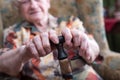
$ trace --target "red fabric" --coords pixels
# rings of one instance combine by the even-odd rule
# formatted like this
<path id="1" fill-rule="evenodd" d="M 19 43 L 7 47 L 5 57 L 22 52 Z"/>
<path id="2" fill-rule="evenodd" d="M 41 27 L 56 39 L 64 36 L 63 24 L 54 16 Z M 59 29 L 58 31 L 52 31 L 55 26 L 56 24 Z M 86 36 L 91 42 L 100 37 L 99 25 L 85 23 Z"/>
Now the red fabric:
<path id="1" fill-rule="evenodd" d="M 85 80 L 98 80 L 98 79 L 97 75 L 96 75 L 91 72 L 90 72 Z"/>
<path id="2" fill-rule="evenodd" d="M 116 23 L 120 21 L 119 19 L 111 18 L 106 18 L 105 20 L 104 18 L 105 24 L 105 26 L 106 32 L 110 32 L 114 26 L 115 24 Z"/>

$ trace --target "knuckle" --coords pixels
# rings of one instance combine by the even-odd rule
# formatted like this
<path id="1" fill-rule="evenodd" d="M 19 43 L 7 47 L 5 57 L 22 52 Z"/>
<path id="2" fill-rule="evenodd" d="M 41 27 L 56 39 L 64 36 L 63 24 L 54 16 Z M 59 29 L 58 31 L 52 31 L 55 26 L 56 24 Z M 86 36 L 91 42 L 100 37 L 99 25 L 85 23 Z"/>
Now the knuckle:
<path id="1" fill-rule="evenodd" d="M 80 35 L 77 31 L 76 34 L 75 33 L 74 37 L 79 38 Z"/>
<path id="2" fill-rule="evenodd" d="M 55 33 L 57 32 L 54 30 L 50 30 L 49 32 L 50 34 Z"/>
<path id="3" fill-rule="evenodd" d="M 42 47 L 38 49 L 39 55 L 41 57 L 45 56 L 46 53 L 45 52 L 43 48 Z"/>
<path id="4" fill-rule="evenodd" d="M 39 46 L 38 50 L 39 52 L 43 51 L 43 47 Z"/>
<path id="5" fill-rule="evenodd" d="M 42 57 L 43 57 L 47 54 L 43 51 L 41 51 L 40 53 L 39 51 L 39 56 Z"/>
<path id="6" fill-rule="evenodd" d="M 70 33 L 70 29 L 66 27 L 66 29 L 65 27 L 62 31 L 63 34 Z"/>
<path id="7" fill-rule="evenodd" d="M 72 35 L 68 34 L 66 34 L 66 38 L 67 40 L 71 40 L 72 39 Z"/>
<path id="8" fill-rule="evenodd" d="M 50 38 L 51 39 L 56 38 L 56 35 L 54 34 L 49 36 Z"/>
<path id="9" fill-rule="evenodd" d="M 37 36 L 36 36 L 32 39 L 37 40 L 40 38 L 38 34 Z"/>
<path id="10" fill-rule="evenodd" d="M 50 45 L 48 44 L 44 44 L 44 48 L 47 49 L 45 48 L 50 48 Z"/>
<path id="11" fill-rule="evenodd" d="M 40 34 L 42 35 L 40 36 L 45 37 L 49 35 L 47 34 L 49 33 L 45 32 Z"/>

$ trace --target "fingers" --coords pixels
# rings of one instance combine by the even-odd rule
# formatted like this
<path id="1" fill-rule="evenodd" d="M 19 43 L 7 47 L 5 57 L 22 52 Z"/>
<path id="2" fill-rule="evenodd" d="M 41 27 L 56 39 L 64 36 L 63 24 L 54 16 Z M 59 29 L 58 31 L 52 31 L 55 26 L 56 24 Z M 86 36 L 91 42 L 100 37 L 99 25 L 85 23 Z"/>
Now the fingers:
<path id="1" fill-rule="evenodd" d="M 95 45 L 90 45 L 90 40 L 87 35 L 88 34 L 86 34 L 83 32 L 79 31 L 75 29 L 72 29 L 71 31 L 73 44 L 74 46 L 72 47 L 79 47 L 79 55 L 83 57 L 88 63 L 90 63 L 94 61 L 96 57 L 94 48 L 90 48 Z"/>
<path id="2" fill-rule="evenodd" d="M 62 29 L 62 35 L 64 36 L 65 40 L 65 45 L 68 47 L 72 47 L 72 35 L 70 29 L 66 27 L 66 29 L 65 27 L 63 31 Z"/>
<path id="3" fill-rule="evenodd" d="M 30 41 L 26 43 L 26 48 L 27 54 L 26 52 L 27 55 L 25 56 L 35 57 L 33 58 L 38 58 L 39 57 L 38 52 L 36 49 L 36 48 L 33 42 L 32 41 L 31 39 Z"/>
<path id="4" fill-rule="evenodd" d="M 51 51 L 50 43 L 49 38 L 48 32 L 43 32 L 45 33 L 41 33 L 40 38 L 41 36 L 41 40 L 44 50 L 47 52 L 45 53 L 50 53 Z"/>
<path id="5" fill-rule="evenodd" d="M 28 52 L 30 52 L 32 55 L 32 57 L 39 58 L 37 57 L 42 57 L 46 55 L 51 52 L 51 49 L 49 41 L 48 34 L 46 31 L 45 33 L 41 33 L 41 35 L 39 35 L 35 36 L 32 40 L 27 43 L 26 45 Z"/>
<path id="6" fill-rule="evenodd" d="M 76 47 L 80 46 L 81 42 L 81 37 L 80 39 L 81 34 L 80 36 L 80 31 L 76 30 L 77 29 L 72 29 L 71 31 L 73 38 L 73 45 Z"/>
<path id="7" fill-rule="evenodd" d="M 46 55 L 46 53 L 43 47 L 41 39 L 39 35 L 38 35 L 34 37 L 33 40 L 34 43 L 37 51 L 38 51 L 39 57 L 42 56 Z"/>
<path id="8" fill-rule="evenodd" d="M 89 57 L 87 58 L 87 62 L 92 63 L 95 59 L 96 57 L 92 49 L 89 48 L 86 52 L 87 55 L 88 53 Z"/>
<path id="9" fill-rule="evenodd" d="M 45 56 L 46 55 L 52 51 L 51 49 L 50 40 L 55 44 L 58 44 L 59 42 L 58 37 L 55 31 L 53 30 L 48 31 L 50 32 L 43 32 L 39 35 L 36 36 L 31 40 L 27 42 L 26 41 L 26 46 L 28 51 L 26 51 L 32 54 L 32 57 L 36 57 L 36 58 Z"/>
<path id="10" fill-rule="evenodd" d="M 56 32 L 57 31 L 51 30 L 49 32 L 49 37 L 52 42 L 56 44 L 58 44 L 59 43 L 58 36 L 56 33 Z"/>
<path id="11" fill-rule="evenodd" d="M 88 44 L 83 44 L 87 46 L 88 47 L 84 48 L 83 49 L 82 44 L 79 50 L 79 55 L 83 57 L 87 62 L 91 61 L 91 57 L 89 51 Z"/>
<path id="12" fill-rule="evenodd" d="M 79 50 L 80 52 L 79 51 L 80 56 L 81 56 L 89 63 L 93 62 L 94 61 L 96 57 L 95 54 L 94 49 L 90 48 L 93 46 L 91 44 L 90 46 L 90 41 L 86 34 L 84 33 L 82 33 L 81 38 L 81 45 Z"/>

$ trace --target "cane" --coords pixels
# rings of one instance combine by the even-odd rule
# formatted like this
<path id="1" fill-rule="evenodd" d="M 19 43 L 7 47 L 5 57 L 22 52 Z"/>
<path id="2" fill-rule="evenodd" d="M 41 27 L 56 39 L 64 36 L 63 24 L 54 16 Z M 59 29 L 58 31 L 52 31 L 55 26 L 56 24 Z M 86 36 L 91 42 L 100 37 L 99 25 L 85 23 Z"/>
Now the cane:
<path id="1" fill-rule="evenodd" d="M 58 49 L 58 58 L 60 65 L 62 76 L 65 80 L 72 80 L 73 79 L 72 70 L 69 59 L 68 58 L 67 54 L 64 49 L 63 46 L 63 42 L 64 44 L 65 40 L 63 36 L 61 36 L 57 37 L 59 38 L 59 44 L 56 45 L 57 51 Z"/>
<path id="2" fill-rule="evenodd" d="M 58 58 L 60 65 L 62 76 L 65 80 L 72 80 L 73 78 L 72 70 L 70 62 L 68 58 L 68 56 L 63 47 L 63 42 L 64 44 L 65 40 L 63 36 L 58 36 L 59 40 L 59 44 L 55 44 L 57 45 L 54 44 L 56 46 L 56 47 L 58 51 Z M 86 63 L 89 64 L 89 63 L 86 62 L 82 57 L 77 54 L 78 55 L 74 56 L 71 60 L 73 60 L 80 59 L 85 65 Z M 52 45 L 53 43 L 51 41 Z"/>

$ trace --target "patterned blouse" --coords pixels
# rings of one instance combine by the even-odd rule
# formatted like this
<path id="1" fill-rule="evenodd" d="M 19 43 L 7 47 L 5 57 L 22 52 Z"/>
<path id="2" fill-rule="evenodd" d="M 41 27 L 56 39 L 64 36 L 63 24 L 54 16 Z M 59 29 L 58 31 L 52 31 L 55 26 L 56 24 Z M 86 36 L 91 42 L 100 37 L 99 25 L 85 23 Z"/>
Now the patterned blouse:
<path id="1" fill-rule="evenodd" d="M 22 74 L 22 75 L 30 77 L 36 80 L 60 80 L 62 79 L 61 76 L 59 62 L 54 56 L 55 56 L 56 51 L 55 51 L 44 57 L 40 57 L 40 59 L 35 59 L 33 58 L 28 61 L 24 66 L 21 72 Z M 0 50 L 1 54 L 8 50 L 17 48 L 21 46 L 26 41 L 33 38 L 35 36 L 39 34 L 40 34 L 36 27 L 32 24 L 25 21 L 23 21 L 21 22 L 16 24 L 4 30 L 4 48 Z M 73 17 L 65 18 L 56 18 L 50 15 L 49 14 L 48 27 L 50 29 L 55 29 L 58 34 L 59 35 L 62 28 L 66 26 L 70 28 L 76 28 L 84 32 L 85 32 L 85 30 L 83 26 L 82 27 L 82 22 L 77 18 Z M 84 71 L 82 70 L 84 69 L 87 69 L 84 75 L 76 75 L 79 77 L 75 77 L 75 80 L 80 80 L 80 76 L 82 76 L 81 79 L 84 80 L 88 80 L 90 74 L 90 77 L 92 73 L 92 78 L 95 78 L 97 80 L 98 76 L 91 68 L 87 66 L 87 68 L 86 68 L 86 64 L 80 71 Z M 71 55 L 69 55 L 69 58 L 71 58 L 73 57 L 73 53 L 78 52 L 76 51 L 71 50 L 67 52 Z M 79 63 L 80 61 L 76 63 L 74 62 L 73 64 L 78 66 L 75 70 L 79 69 Z"/>

